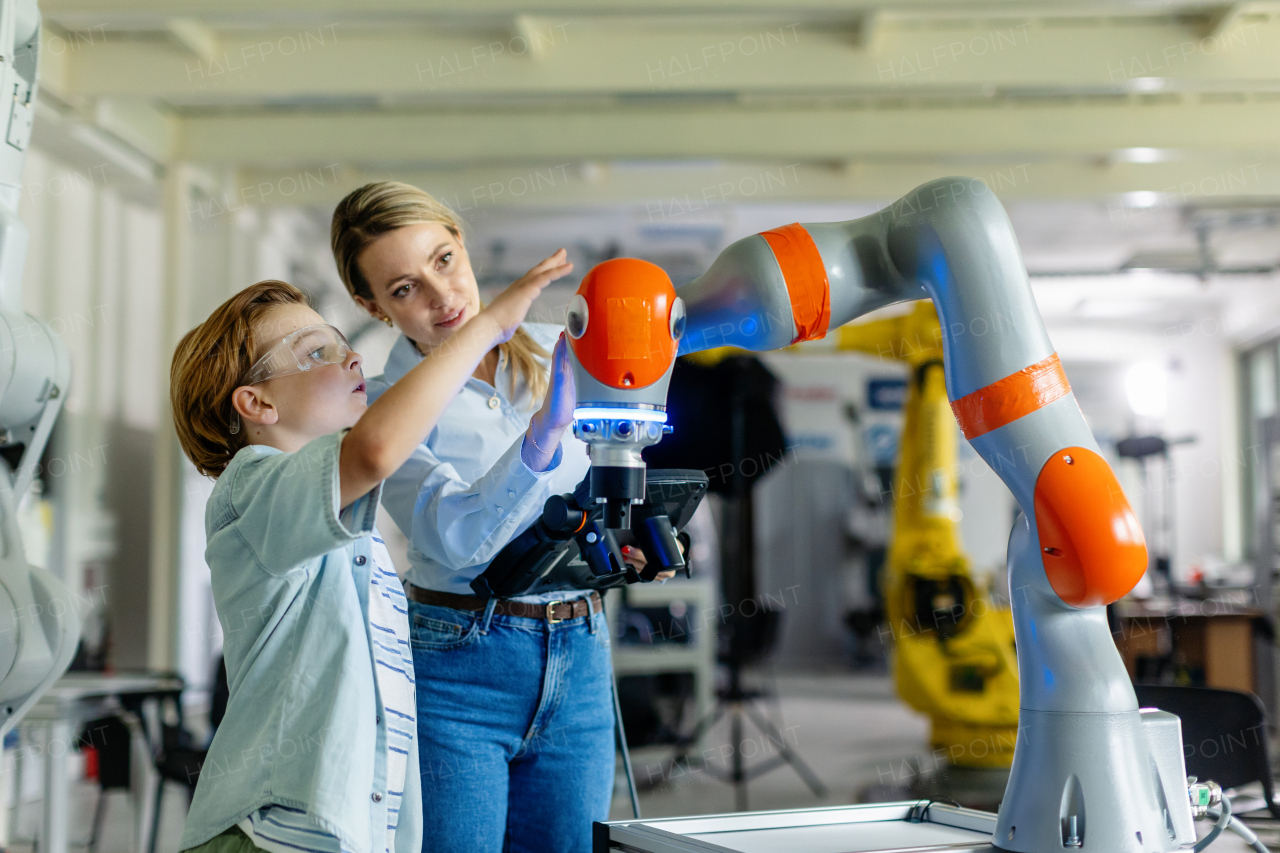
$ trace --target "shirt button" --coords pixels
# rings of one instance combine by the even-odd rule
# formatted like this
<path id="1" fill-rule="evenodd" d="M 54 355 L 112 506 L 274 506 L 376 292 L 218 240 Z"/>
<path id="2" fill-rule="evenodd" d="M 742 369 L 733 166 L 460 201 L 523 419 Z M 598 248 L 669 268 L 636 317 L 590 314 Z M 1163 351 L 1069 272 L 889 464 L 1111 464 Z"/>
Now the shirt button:
<path id="1" fill-rule="evenodd" d="M 366 563 L 366 557 L 362 555 L 355 557 L 355 564 L 362 566 Z"/>
<path id="2" fill-rule="evenodd" d="M 376 803 L 381 802 L 383 796 L 379 793 L 372 793 L 372 800 Z"/>
<path id="3" fill-rule="evenodd" d="M 512 489 L 508 489 L 508 493 L 509 497 L 513 497 L 513 499 L 516 495 L 516 492 Z"/>
<path id="4" fill-rule="evenodd" d="M 489 398 L 487 402 L 489 408 L 496 410 L 500 406 L 501 402 L 499 397 L 496 395 Z"/>

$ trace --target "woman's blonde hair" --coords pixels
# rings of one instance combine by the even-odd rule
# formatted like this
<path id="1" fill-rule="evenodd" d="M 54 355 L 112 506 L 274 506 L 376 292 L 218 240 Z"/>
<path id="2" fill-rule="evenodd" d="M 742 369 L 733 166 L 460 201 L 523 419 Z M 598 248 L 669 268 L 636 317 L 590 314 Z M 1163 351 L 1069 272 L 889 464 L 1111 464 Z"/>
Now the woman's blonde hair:
<path id="1" fill-rule="evenodd" d="M 358 296 L 373 301 L 372 291 L 358 264 L 359 255 L 381 235 L 401 227 L 424 224 L 441 224 L 460 241 L 464 238 L 461 222 L 453 212 L 425 191 L 403 182 L 387 181 L 366 184 L 348 194 L 336 207 L 331 224 L 331 246 L 340 277 L 353 298 Z M 548 376 L 537 358 L 548 358 L 550 354 L 521 327 L 508 342 L 500 345 L 499 350 L 506 357 L 511 368 L 511 395 L 515 396 L 518 377 L 529 391 L 530 407 L 540 403 L 548 388 Z"/>
<path id="2" fill-rule="evenodd" d="M 183 451 L 201 474 L 216 478 L 223 472 L 237 452 L 248 443 L 244 429 L 232 432 L 233 415 L 232 392 L 241 385 L 252 365 L 259 342 L 255 339 L 255 325 L 272 307 L 291 304 L 308 304 L 306 296 L 295 287 L 282 281 L 264 280 L 247 287 L 215 309 L 208 319 L 186 334 L 176 348 L 171 366 L 170 391 L 174 425 Z"/>

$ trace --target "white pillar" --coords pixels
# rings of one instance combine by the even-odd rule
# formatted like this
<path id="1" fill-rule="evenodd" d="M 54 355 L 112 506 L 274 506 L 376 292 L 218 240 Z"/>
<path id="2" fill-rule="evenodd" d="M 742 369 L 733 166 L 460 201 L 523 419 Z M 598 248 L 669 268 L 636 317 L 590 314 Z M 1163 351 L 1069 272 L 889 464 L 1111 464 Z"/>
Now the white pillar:
<path id="1" fill-rule="evenodd" d="M 42 823 L 39 838 L 39 846 L 42 853 L 67 853 L 69 776 L 68 771 L 68 753 L 71 742 L 71 724 L 67 719 L 60 718 L 50 721 L 45 731 L 44 754 L 44 781 L 45 801 L 43 805 Z"/>
<path id="2" fill-rule="evenodd" d="M 162 346 L 158 382 L 161 390 L 159 419 L 154 439 L 153 464 L 151 563 L 148 635 L 148 665 L 154 669 L 173 670 L 177 662 L 177 624 L 180 554 L 180 532 L 184 494 L 181 451 L 173 428 L 169 394 L 169 370 L 172 354 L 181 337 L 190 327 L 190 266 L 192 238 L 189 216 L 192 202 L 193 174 L 191 165 L 178 163 L 169 167 L 163 186 L 164 248 L 164 277 L 162 294 L 161 329 Z"/>

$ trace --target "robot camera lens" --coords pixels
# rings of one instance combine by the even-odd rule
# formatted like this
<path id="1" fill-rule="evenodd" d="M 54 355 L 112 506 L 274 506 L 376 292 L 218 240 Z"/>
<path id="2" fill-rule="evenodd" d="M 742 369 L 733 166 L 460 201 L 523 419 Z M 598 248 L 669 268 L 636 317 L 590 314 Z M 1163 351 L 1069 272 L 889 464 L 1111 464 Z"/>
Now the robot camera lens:
<path id="1" fill-rule="evenodd" d="M 575 340 L 581 338 L 586 332 L 589 316 L 587 302 L 581 294 L 575 294 L 568 306 L 566 327 L 569 335 Z"/>
<path id="2" fill-rule="evenodd" d="M 682 298 L 676 297 L 672 305 L 670 316 L 670 332 L 673 340 L 677 342 L 681 340 L 685 331 L 686 321 L 686 313 L 685 304 Z"/>

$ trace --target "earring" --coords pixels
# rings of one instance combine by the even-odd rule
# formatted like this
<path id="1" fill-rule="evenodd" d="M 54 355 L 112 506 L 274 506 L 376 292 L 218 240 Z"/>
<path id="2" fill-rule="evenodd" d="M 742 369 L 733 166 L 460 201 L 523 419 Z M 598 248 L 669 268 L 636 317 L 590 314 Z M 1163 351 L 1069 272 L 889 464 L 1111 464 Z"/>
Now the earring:
<path id="1" fill-rule="evenodd" d="M 393 321 L 388 317 L 385 316 L 381 318 L 384 323 L 390 328 L 394 328 Z"/>

